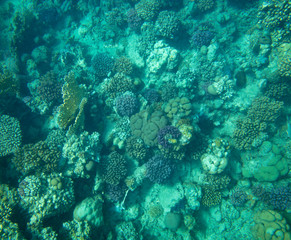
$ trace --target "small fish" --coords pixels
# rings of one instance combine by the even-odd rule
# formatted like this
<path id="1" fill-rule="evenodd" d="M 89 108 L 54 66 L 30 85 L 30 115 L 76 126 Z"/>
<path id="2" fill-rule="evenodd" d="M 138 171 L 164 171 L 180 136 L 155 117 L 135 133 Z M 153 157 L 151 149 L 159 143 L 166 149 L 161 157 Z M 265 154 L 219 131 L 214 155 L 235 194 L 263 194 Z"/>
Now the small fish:
<path id="1" fill-rule="evenodd" d="M 287 131 L 288 138 L 291 138 L 291 120 L 288 114 L 287 117 L 287 126 L 286 133 Z"/>

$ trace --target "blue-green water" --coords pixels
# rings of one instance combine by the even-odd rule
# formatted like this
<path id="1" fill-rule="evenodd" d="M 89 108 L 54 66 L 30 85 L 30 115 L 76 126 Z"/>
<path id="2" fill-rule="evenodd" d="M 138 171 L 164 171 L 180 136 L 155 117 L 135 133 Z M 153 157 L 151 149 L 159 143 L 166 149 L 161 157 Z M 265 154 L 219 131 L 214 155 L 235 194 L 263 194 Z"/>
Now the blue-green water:
<path id="1" fill-rule="evenodd" d="M 252 239 L 257 240 L 290 239 L 291 203 L 290 167 L 291 163 L 291 31 L 291 3 L 287 0 L 252 1 L 224 0 L 79 0 L 53 0 L 45 1 L 3 0 L 0 4 L 0 62 L 0 239 L 136 239 L 219 240 Z"/>

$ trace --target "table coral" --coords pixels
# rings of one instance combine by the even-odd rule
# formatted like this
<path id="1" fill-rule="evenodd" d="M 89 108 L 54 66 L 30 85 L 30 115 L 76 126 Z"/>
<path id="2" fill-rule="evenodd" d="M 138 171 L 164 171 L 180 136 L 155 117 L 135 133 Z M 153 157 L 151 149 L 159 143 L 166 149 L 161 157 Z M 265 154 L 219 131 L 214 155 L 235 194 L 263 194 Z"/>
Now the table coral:
<path id="1" fill-rule="evenodd" d="M 73 72 L 70 72 L 65 78 L 65 84 L 64 84 L 62 89 L 63 99 L 63 103 L 59 108 L 58 123 L 61 128 L 67 128 L 75 119 L 77 111 L 78 112 L 80 104 L 81 104 L 82 100 L 86 95 L 85 89 L 77 84 L 75 77 Z"/>
<path id="2" fill-rule="evenodd" d="M 19 147 L 21 143 L 22 137 L 19 121 L 15 118 L 7 115 L 4 115 L 0 116 L 0 134 L 1 138 L 0 139 L 0 156 L 5 156 L 15 152 Z"/>

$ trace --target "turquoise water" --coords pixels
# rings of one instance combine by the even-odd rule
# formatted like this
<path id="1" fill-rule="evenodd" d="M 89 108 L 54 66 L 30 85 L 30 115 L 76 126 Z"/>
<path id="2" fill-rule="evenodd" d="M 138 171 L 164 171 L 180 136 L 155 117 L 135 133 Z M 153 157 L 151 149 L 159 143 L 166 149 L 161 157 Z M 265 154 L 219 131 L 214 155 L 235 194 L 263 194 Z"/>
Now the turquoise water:
<path id="1" fill-rule="evenodd" d="M 0 28 L 0 171 L 0 239 L 168 239 L 187 240 L 290 239 L 291 205 L 290 169 L 291 163 L 291 97 L 290 93 L 291 75 L 291 3 L 287 0 L 254 1 L 222 0 L 92 0 L 88 1 L 62 0 L 39 1 L 35 0 L 3 0 L 0 4 Z"/>

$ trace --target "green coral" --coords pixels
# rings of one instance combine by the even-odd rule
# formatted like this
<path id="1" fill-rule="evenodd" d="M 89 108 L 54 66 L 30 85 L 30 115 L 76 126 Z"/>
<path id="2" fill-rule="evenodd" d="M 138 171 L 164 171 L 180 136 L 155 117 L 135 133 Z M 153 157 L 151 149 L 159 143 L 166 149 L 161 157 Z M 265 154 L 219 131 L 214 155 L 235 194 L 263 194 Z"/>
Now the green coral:
<path id="1" fill-rule="evenodd" d="M 74 76 L 74 72 L 70 72 L 65 78 L 65 83 L 62 89 L 63 99 L 63 103 L 59 108 L 58 123 L 61 128 L 67 128 L 75 119 L 79 111 L 79 108 L 82 101 L 86 96 L 85 88 L 78 85 Z"/>
<path id="2" fill-rule="evenodd" d="M 7 115 L 4 115 L 0 116 L 0 136 L 1 134 L 0 143 L 0 156 L 5 156 L 9 154 L 14 153 L 19 147 L 21 143 L 21 139 L 22 137 L 21 132 L 20 125 L 19 121 L 15 118 Z"/>
<path id="3" fill-rule="evenodd" d="M 168 122 L 166 118 L 161 111 L 154 111 L 150 109 L 149 109 L 142 111 L 134 115 L 130 118 L 130 125 L 133 135 L 142 139 L 146 145 L 150 146 L 154 146 L 157 145 L 157 135 L 159 130 L 167 125 Z"/>

